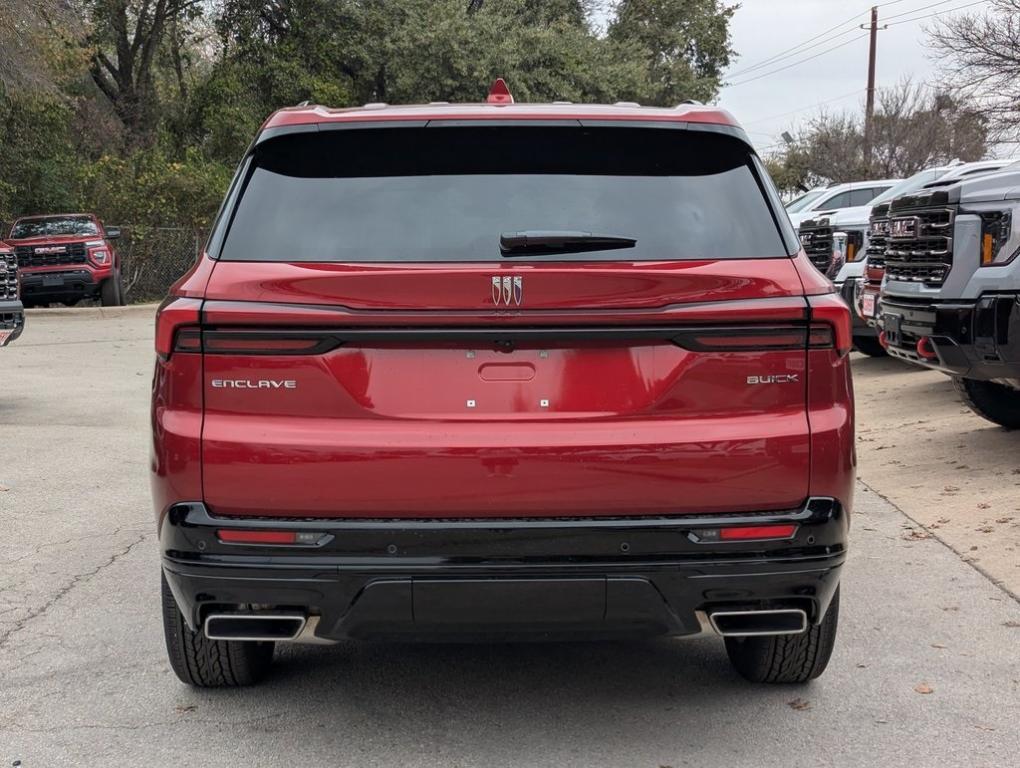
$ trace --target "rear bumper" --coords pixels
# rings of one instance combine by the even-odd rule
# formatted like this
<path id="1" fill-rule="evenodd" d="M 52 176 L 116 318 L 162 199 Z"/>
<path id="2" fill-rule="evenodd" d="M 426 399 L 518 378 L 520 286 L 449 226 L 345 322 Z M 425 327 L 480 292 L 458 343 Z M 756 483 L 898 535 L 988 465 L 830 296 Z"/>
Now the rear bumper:
<path id="1" fill-rule="evenodd" d="M 800 509 L 785 512 L 651 518 L 507 520 L 318 520 L 213 518 L 201 503 L 178 504 L 165 516 L 160 532 L 163 570 L 187 622 L 196 628 L 212 610 L 285 610 L 310 616 L 315 639 L 418 639 L 606 637 L 696 634 L 702 630 L 704 612 L 718 608 L 802 608 L 811 621 L 820 621 L 836 588 L 846 551 L 848 515 L 837 501 L 812 498 Z M 223 544 L 215 532 L 219 530 L 293 530 L 319 534 L 316 544 L 303 547 Z M 784 522 L 797 524 L 793 537 L 778 541 L 706 542 L 704 531 L 721 526 L 755 526 Z"/>
<path id="2" fill-rule="evenodd" d="M 24 312 L 22 303 L 18 301 L 0 301 L 0 347 L 5 346 L 18 338 L 22 333 L 24 326 Z"/>
<path id="3" fill-rule="evenodd" d="M 102 281 L 112 273 L 112 269 L 96 270 L 81 268 L 30 271 L 27 269 L 21 271 L 21 282 L 22 296 L 26 298 L 40 297 L 50 295 L 76 295 L 91 296 L 97 292 Z"/>
<path id="4" fill-rule="evenodd" d="M 956 376 L 980 380 L 1020 378 L 1020 293 L 1001 293 L 967 301 L 928 302 L 904 299 L 886 294 L 882 297 L 881 322 L 891 355 Z M 918 350 L 918 342 L 928 338 L 935 357 L 926 357 Z"/>

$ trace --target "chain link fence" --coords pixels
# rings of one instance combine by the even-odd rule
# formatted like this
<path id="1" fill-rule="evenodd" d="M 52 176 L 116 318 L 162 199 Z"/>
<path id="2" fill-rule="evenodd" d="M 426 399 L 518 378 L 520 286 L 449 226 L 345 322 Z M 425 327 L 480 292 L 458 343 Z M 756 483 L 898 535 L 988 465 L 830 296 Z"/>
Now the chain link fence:
<path id="1" fill-rule="evenodd" d="M 170 286 L 194 264 L 207 238 L 207 231 L 201 229 L 156 227 L 137 225 L 122 225 L 122 237 L 114 244 L 122 260 L 122 276 L 126 303 L 136 303 L 161 300 L 167 293 Z"/>

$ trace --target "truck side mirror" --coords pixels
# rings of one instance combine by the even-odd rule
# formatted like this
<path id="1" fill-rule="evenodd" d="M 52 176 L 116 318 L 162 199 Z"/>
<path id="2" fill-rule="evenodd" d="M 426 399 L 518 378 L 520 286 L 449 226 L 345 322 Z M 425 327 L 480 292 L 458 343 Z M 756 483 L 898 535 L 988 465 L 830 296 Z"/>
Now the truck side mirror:
<path id="1" fill-rule="evenodd" d="M 120 227 L 105 227 L 106 238 L 111 240 L 121 238 L 121 231 Z"/>

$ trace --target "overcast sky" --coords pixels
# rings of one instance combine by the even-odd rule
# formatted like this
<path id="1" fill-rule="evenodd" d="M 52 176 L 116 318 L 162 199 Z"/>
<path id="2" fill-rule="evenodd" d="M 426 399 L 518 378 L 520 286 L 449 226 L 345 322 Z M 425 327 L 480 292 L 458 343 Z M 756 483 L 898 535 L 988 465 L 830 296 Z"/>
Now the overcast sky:
<path id="1" fill-rule="evenodd" d="M 971 5 L 965 12 L 979 11 L 988 3 L 974 4 L 974 0 L 901 0 L 875 3 L 864 0 L 742 0 L 731 22 L 732 45 L 739 55 L 724 78 L 732 84 L 721 90 L 718 104 L 732 111 L 748 132 L 760 152 L 782 140 L 778 134 L 817 114 L 820 110 L 863 109 L 867 75 L 868 37 L 856 26 L 870 20 L 870 7 L 878 3 L 880 27 L 887 17 L 891 26 L 878 34 L 876 86 L 891 86 L 904 76 L 931 83 L 937 76 L 937 66 L 927 45 L 923 27 L 942 17 L 911 20 L 915 18 Z M 843 23 L 847 22 L 785 57 L 743 74 L 748 69 Z M 839 45 L 843 46 L 798 65 L 803 60 Z M 841 97 L 821 107 L 811 105 Z M 757 80 L 741 82 L 764 74 Z"/>

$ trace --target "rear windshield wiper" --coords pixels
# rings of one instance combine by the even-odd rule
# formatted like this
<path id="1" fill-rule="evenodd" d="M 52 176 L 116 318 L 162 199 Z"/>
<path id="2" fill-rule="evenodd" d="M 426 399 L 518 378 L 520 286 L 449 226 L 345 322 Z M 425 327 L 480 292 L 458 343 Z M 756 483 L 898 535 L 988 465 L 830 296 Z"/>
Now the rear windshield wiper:
<path id="1" fill-rule="evenodd" d="M 505 257 L 533 255 L 542 255 L 628 248 L 635 247 L 637 240 L 629 237 L 597 234 L 579 231 L 558 231 L 527 230 L 515 232 L 503 232 L 500 237 L 500 253 Z"/>

